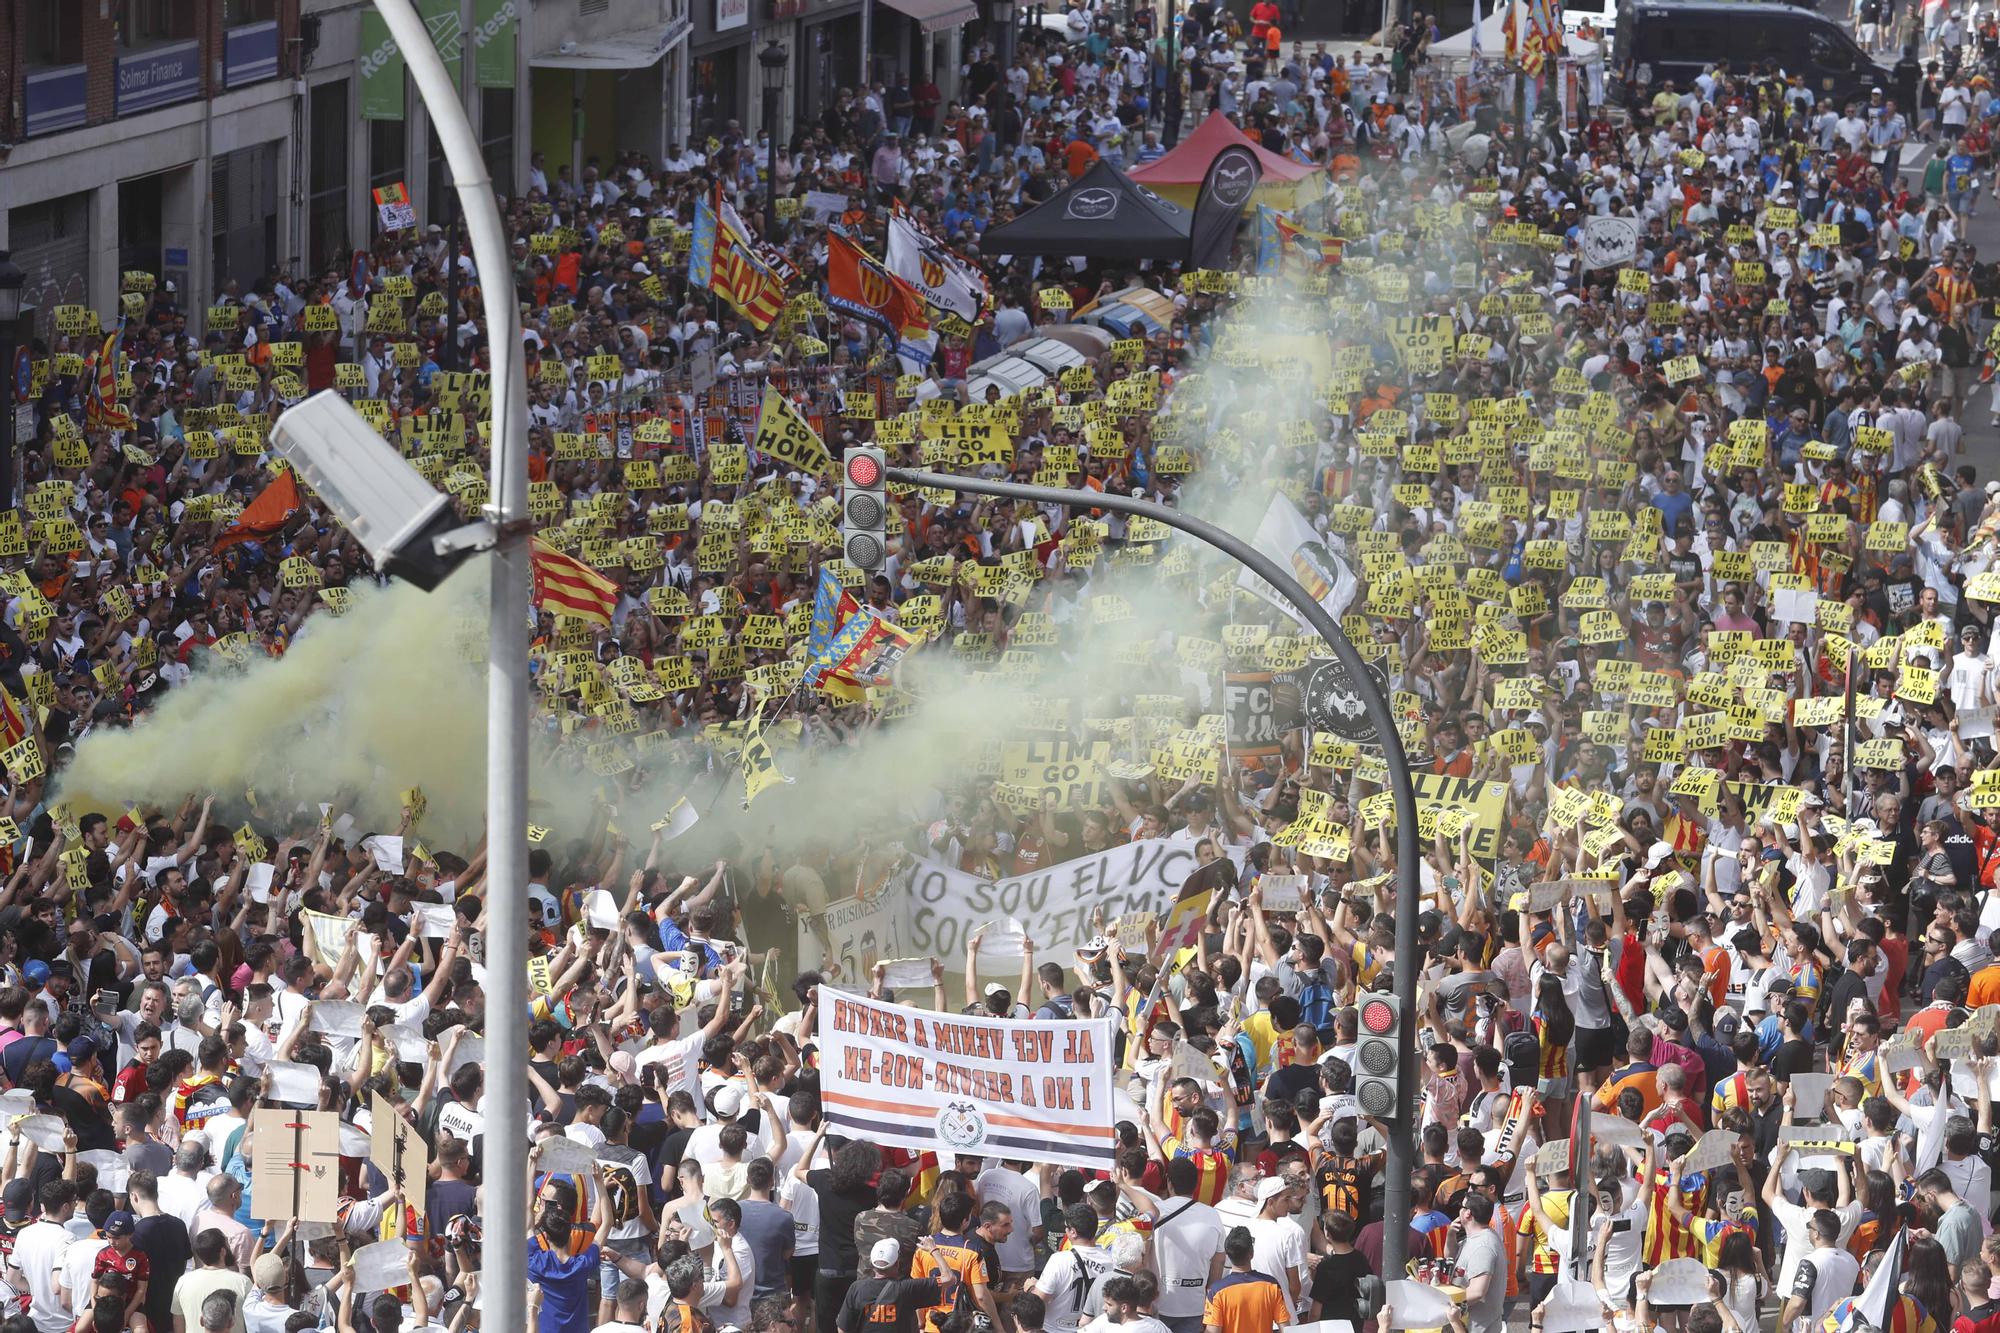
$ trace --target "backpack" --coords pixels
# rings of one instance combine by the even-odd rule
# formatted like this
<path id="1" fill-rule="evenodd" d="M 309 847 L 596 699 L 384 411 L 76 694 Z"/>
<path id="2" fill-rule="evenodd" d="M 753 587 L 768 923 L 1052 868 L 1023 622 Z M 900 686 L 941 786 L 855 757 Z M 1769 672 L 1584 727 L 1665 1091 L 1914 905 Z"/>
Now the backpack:
<path id="1" fill-rule="evenodd" d="M 1297 997 L 1301 1010 L 1301 1021 L 1317 1029 L 1328 1026 L 1334 997 L 1332 987 L 1325 981 L 1325 975 L 1322 970 L 1318 974 L 1320 979 L 1303 985 Z"/>
<path id="2" fill-rule="evenodd" d="M 638 1221 L 640 1217 L 639 1187 L 632 1168 L 623 1162 L 603 1161 L 604 1171 L 602 1186 L 606 1193 L 607 1209 L 611 1225 L 618 1226 Z"/>
<path id="3" fill-rule="evenodd" d="M 1511 1084 L 1515 1087 L 1533 1088 L 1539 1083 L 1541 1064 L 1541 1044 L 1538 1036 L 1531 1030 L 1524 1029 L 1507 1035 L 1504 1042 L 1503 1055 L 1509 1070 Z"/>

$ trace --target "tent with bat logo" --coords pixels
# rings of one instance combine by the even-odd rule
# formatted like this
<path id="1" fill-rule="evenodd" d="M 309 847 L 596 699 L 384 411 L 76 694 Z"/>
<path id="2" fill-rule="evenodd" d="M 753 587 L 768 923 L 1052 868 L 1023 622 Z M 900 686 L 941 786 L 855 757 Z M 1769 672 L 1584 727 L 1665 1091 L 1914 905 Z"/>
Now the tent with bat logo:
<path id="1" fill-rule="evenodd" d="M 1100 158 L 1064 190 L 1009 221 L 992 226 L 980 236 L 980 250 L 987 255 L 1083 256 L 1101 261 L 1186 261 L 1190 248 L 1191 209 L 1164 199 Z"/>
<path id="2" fill-rule="evenodd" d="M 1220 111 L 1212 112 L 1186 139 L 1159 159 L 1134 169 L 1130 178 L 1168 199 L 1192 209 L 1211 164 L 1219 153 L 1233 145 L 1249 146 L 1262 167 L 1262 178 L 1245 207 L 1246 213 L 1259 203 L 1285 211 L 1324 194 L 1323 169 L 1268 150 L 1255 143 Z"/>

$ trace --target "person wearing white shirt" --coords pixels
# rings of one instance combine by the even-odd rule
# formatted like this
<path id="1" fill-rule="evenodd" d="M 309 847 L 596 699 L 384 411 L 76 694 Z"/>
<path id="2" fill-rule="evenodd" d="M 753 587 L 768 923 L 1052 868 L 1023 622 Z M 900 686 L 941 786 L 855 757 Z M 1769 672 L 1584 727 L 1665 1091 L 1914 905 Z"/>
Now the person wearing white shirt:
<path id="1" fill-rule="evenodd" d="M 1304 1231 L 1291 1215 L 1303 1199 L 1304 1187 L 1279 1176 L 1259 1180 L 1256 1193 L 1258 1213 L 1246 1224 L 1255 1241 L 1252 1264 L 1254 1270 L 1274 1279 L 1285 1300 L 1287 1313 L 1295 1318 L 1304 1301 L 1306 1240 Z"/>
<path id="2" fill-rule="evenodd" d="M 208 1203 L 206 1181 L 214 1173 L 210 1168 L 210 1155 L 204 1141 L 192 1139 L 184 1142 L 175 1154 L 173 1171 L 157 1179 L 158 1202 L 161 1212 L 176 1217 L 188 1228 L 191 1240 L 194 1233 L 194 1218 Z"/>
<path id="3" fill-rule="evenodd" d="M 25 1227 L 16 1237 L 10 1263 L 19 1272 L 29 1296 L 28 1314 L 40 1333 L 66 1333 L 75 1318 L 61 1283 L 66 1253 L 76 1241 L 66 1225 L 75 1208 L 75 1187 L 70 1181 L 58 1180 L 45 1183 L 40 1190 L 41 1218 Z"/>
<path id="4" fill-rule="evenodd" d="M 1042 1230 L 1039 1226 L 1041 1193 L 1039 1183 L 1025 1174 L 1026 1163 L 1009 1162 L 981 1173 L 975 1183 L 975 1191 L 981 1202 L 998 1202 L 1007 1205 L 1016 1222 L 1005 1239 L 995 1244 L 1003 1274 L 1010 1278 L 1022 1278 L 1034 1272 L 1034 1251 Z"/>
<path id="5" fill-rule="evenodd" d="M 1983 632 L 1976 625 L 1966 625 L 1960 634 L 1961 650 L 1952 658 L 1948 678 L 1960 738 L 1967 741 L 1992 738 L 1994 734 L 1995 694 L 1995 670 L 1992 658 L 1986 654 Z"/>

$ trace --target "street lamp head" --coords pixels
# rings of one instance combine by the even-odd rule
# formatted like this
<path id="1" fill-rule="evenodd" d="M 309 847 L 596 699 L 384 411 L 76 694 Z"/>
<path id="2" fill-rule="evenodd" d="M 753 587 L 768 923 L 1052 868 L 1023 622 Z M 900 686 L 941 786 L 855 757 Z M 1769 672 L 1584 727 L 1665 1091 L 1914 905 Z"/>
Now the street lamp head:
<path id="1" fill-rule="evenodd" d="M 27 276 L 21 268 L 12 262 L 8 251 L 0 250 L 0 321 L 11 322 L 19 316 Z"/>
<path id="2" fill-rule="evenodd" d="M 435 538 L 459 526 L 448 497 L 436 490 L 334 390 L 314 394 L 281 415 L 272 427 L 272 444 L 366 550 L 379 568 L 428 590 L 438 586 L 467 552 L 439 555 Z"/>
<path id="3" fill-rule="evenodd" d="M 789 58 L 787 49 L 774 39 L 758 53 L 757 59 L 763 72 L 764 86 L 768 89 L 774 89 L 782 86 L 785 68 Z"/>

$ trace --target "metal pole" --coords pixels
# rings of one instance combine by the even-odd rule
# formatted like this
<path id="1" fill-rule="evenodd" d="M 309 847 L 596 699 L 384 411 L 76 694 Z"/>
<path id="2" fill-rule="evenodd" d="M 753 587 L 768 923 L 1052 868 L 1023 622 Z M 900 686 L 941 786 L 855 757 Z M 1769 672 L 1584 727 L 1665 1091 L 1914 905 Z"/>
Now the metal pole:
<path id="1" fill-rule="evenodd" d="M 1852 806 L 1856 710 L 1855 651 L 1851 646 L 1847 654 L 1844 684 L 1843 769 L 1841 794 L 1843 803 L 1840 813 L 1843 819 L 1852 818 Z"/>
<path id="2" fill-rule="evenodd" d="M 449 206 L 447 271 L 446 282 L 447 304 L 445 322 L 444 354 L 438 361 L 447 369 L 456 370 L 459 364 L 456 331 L 456 322 L 459 291 L 459 238 L 461 209 L 454 204 Z"/>
<path id="3" fill-rule="evenodd" d="M 860 43 L 861 69 L 857 97 L 865 100 L 872 87 L 872 60 L 873 0 L 862 0 L 860 15 Z M 884 129 L 887 128 L 888 107 L 883 108 Z"/>
<path id="4" fill-rule="evenodd" d="M 482 1267 L 482 1327 L 511 1331 L 526 1328 L 527 1179 L 526 978 L 527 786 L 529 551 L 523 536 L 527 519 L 525 368 L 508 245 L 482 153 L 451 80 L 411 0 L 373 0 L 402 52 L 442 144 L 458 195 L 478 274 L 491 357 L 491 518 L 498 532 L 490 563 L 490 597 L 487 778 L 488 902 L 486 1049 L 484 1221 L 487 1235 Z"/>
<path id="5" fill-rule="evenodd" d="M 1177 146 L 1182 112 L 1176 56 L 1177 27 L 1176 0 L 1166 0 L 1165 14 L 1166 28 L 1166 82 L 1162 98 L 1163 146 L 1169 149 Z"/>
<path id="6" fill-rule="evenodd" d="M 765 87 L 763 115 L 767 133 L 767 185 L 766 189 L 764 239 L 767 244 L 777 245 L 777 231 L 776 192 L 778 185 L 776 173 L 779 110 L 781 89 L 777 87 Z M 768 70 L 764 77 L 770 77 Z"/>
<path id="7" fill-rule="evenodd" d="M 4 409 L 4 419 L 0 419 L 0 511 L 14 508 L 15 499 L 15 460 L 18 441 L 16 430 L 18 404 L 17 397 L 17 357 L 14 320 L 0 320 L 0 374 L 4 374 L 4 391 L 0 391 L 0 409 Z M 5 252 L 0 250 L 0 259 L 6 258 Z"/>
<path id="8" fill-rule="evenodd" d="M 1367 717 L 1379 736 L 1393 796 L 1397 825 L 1394 989 L 1404 1014 L 1399 1046 L 1398 1107 L 1387 1150 L 1382 1273 L 1387 1276 L 1404 1272 L 1414 1169 L 1415 1094 L 1419 1068 L 1416 1046 L 1417 915 L 1421 892 L 1414 785 L 1390 703 L 1375 686 L 1363 662 L 1332 616 L 1277 562 L 1231 532 L 1166 505 L 1116 493 L 1029 485 L 893 467 L 886 469 L 888 479 L 907 484 L 1063 506 L 1070 509 L 1099 509 L 1148 517 L 1185 532 L 1235 559 L 1278 589 L 1330 649 L 1361 697 Z"/>

